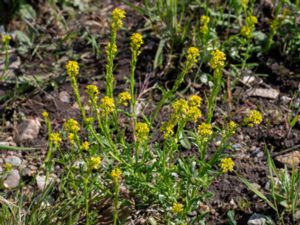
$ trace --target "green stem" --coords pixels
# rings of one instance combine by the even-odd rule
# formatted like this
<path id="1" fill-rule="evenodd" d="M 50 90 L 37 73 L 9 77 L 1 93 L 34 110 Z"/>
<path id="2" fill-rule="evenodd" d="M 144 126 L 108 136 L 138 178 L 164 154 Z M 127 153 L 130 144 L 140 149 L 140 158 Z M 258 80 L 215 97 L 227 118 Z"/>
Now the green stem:
<path id="1" fill-rule="evenodd" d="M 78 105 L 81 112 L 82 117 L 85 124 L 86 118 L 86 116 L 85 111 L 81 103 L 80 98 L 79 90 L 76 79 L 75 77 L 71 77 L 72 86 L 76 101 Z"/>
<path id="2" fill-rule="evenodd" d="M 114 223 L 112 224 L 117 225 L 118 219 L 118 207 L 119 191 L 119 185 L 118 181 L 114 181 L 114 203 L 113 218 Z"/>
<path id="3" fill-rule="evenodd" d="M 86 225 L 90 225 L 89 210 L 89 201 L 88 186 L 88 178 L 84 178 L 84 189 L 85 201 L 85 205 L 86 221 Z"/>
<path id="4" fill-rule="evenodd" d="M 116 46 L 116 31 L 112 30 L 111 37 L 110 47 L 108 50 L 107 60 L 106 71 L 106 95 L 112 98 L 113 98 L 113 85 L 114 81 L 113 72 L 114 61 L 115 55 L 113 51 L 114 46 Z"/>
<path id="5" fill-rule="evenodd" d="M 219 68 L 214 70 L 214 84 L 212 92 L 208 100 L 208 110 L 207 119 L 207 123 L 211 123 L 213 115 L 214 110 L 216 105 L 216 100 L 221 88 L 222 81 L 222 77 L 221 68 L 220 70 Z"/>

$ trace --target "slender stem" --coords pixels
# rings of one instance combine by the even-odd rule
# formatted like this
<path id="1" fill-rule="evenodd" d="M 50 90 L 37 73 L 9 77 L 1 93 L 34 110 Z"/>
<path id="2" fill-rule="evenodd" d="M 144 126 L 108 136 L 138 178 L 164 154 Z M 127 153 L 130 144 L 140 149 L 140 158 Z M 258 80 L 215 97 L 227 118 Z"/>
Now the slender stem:
<path id="1" fill-rule="evenodd" d="M 112 224 L 117 225 L 118 219 L 118 207 L 119 191 L 119 185 L 118 181 L 114 181 L 114 203 L 113 218 L 114 223 Z"/>
<path id="2" fill-rule="evenodd" d="M 78 105 L 81 112 L 82 117 L 84 122 L 86 121 L 86 116 L 85 111 L 81 103 L 80 98 L 79 90 L 76 79 L 75 77 L 71 77 L 71 80 L 74 93 L 76 101 Z"/>

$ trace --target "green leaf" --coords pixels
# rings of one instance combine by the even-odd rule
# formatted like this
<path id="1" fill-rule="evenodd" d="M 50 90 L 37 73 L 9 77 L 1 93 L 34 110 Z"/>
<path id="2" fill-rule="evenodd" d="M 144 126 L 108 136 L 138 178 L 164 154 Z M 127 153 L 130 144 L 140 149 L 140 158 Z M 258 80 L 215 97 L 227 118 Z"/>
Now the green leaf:
<path id="1" fill-rule="evenodd" d="M 0 145 L 0 150 L 6 150 L 21 151 L 26 151 L 37 150 L 38 148 L 21 147 L 14 146 L 10 146 Z"/>
<path id="2" fill-rule="evenodd" d="M 277 211 L 277 207 L 261 192 L 251 183 L 243 177 L 237 174 L 237 175 L 242 182 L 253 192 L 259 197 L 263 200 L 272 208 L 276 211 Z"/>
<path id="3" fill-rule="evenodd" d="M 22 4 L 20 8 L 20 14 L 23 20 L 25 19 L 26 20 L 34 20 L 36 17 L 36 12 L 30 4 Z"/>

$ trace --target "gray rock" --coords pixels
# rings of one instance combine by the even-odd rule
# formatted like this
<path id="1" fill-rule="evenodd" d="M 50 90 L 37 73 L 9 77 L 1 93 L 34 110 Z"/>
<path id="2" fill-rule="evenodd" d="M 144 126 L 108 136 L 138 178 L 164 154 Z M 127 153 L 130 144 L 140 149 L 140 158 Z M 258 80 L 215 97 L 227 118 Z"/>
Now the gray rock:
<path id="1" fill-rule="evenodd" d="M 37 118 L 33 119 L 28 119 L 21 123 L 18 130 L 19 131 L 19 135 L 18 137 L 19 141 L 32 140 L 36 139 L 38 135 L 41 125 L 39 119 Z"/>
<path id="2" fill-rule="evenodd" d="M 20 179 L 21 178 L 18 170 L 11 170 L 5 179 L 3 183 L 4 188 L 9 189 L 15 188 L 19 185 Z"/>
<path id="3" fill-rule="evenodd" d="M 247 223 L 247 225 L 275 225 L 274 221 L 270 218 L 264 215 L 256 213 L 254 213 L 249 219 Z"/>
<path id="4" fill-rule="evenodd" d="M 294 217 L 295 221 L 299 221 L 300 219 L 300 210 L 296 211 L 296 213 L 294 215 Z"/>
<path id="5" fill-rule="evenodd" d="M 46 186 L 50 184 L 50 183 L 54 181 L 54 178 L 51 176 L 49 176 L 47 182 L 46 180 L 46 176 L 42 175 L 41 176 L 39 175 L 36 176 L 37 185 L 39 190 L 44 190 Z"/>
<path id="6" fill-rule="evenodd" d="M 22 161 L 19 157 L 15 156 L 8 156 L 5 160 L 5 162 L 14 166 L 20 166 L 22 162 Z"/>
<path id="7" fill-rule="evenodd" d="M 70 97 L 69 93 L 65 91 L 61 91 L 59 94 L 59 98 L 61 102 L 68 103 L 70 103 Z"/>

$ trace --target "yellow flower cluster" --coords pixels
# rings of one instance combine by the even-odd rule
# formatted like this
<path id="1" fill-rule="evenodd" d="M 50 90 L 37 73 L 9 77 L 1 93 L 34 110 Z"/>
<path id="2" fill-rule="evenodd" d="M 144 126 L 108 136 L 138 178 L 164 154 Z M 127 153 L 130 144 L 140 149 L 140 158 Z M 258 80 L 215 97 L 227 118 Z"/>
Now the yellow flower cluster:
<path id="1" fill-rule="evenodd" d="M 263 118 L 263 116 L 259 111 L 255 110 L 251 110 L 248 114 L 248 116 L 244 118 L 244 122 L 250 127 L 253 127 L 254 125 L 258 125 L 262 122 Z"/>
<path id="2" fill-rule="evenodd" d="M 187 51 L 187 63 L 188 67 L 192 67 L 196 64 L 197 64 L 198 61 L 200 56 L 200 52 L 198 48 L 194 47 L 189 47 Z"/>
<path id="3" fill-rule="evenodd" d="M 89 143 L 88 141 L 84 141 L 81 145 L 81 149 L 85 151 L 88 151 L 89 149 L 90 144 Z"/>
<path id="4" fill-rule="evenodd" d="M 128 106 L 128 101 L 132 100 L 131 99 L 131 96 L 129 92 L 125 91 L 123 92 L 121 92 L 118 96 L 118 103 L 124 105 L 124 106 Z"/>
<path id="5" fill-rule="evenodd" d="M 159 129 L 163 132 L 164 138 L 165 139 L 167 139 L 173 136 L 174 135 L 174 131 L 175 123 L 174 125 L 173 121 L 170 121 L 163 123 L 161 128 Z"/>
<path id="6" fill-rule="evenodd" d="M 122 171 L 118 168 L 114 168 L 111 172 L 111 176 L 114 181 L 117 182 L 120 180 L 122 173 Z"/>
<path id="7" fill-rule="evenodd" d="M 121 21 L 125 18 L 126 14 L 124 10 L 117 8 L 115 8 L 112 13 L 112 29 L 115 31 L 122 27 L 123 25 L 123 21 Z"/>
<path id="8" fill-rule="evenodd" d="M 47 111 L 43 111 L 45 112 L 42 112 L 42 115 L 44 119 L 46 119 L 50 116 L 49 115 Z"/>
<path id="9" fill-rule="evenodd" d="M 147 124 L 146 123 L 138 122 L 136 125 L 135 130 L 135 134 L 138 140 L 138 141 L 142 142 L 147 140 L 148 138 L 148 137 L 150 130 Z"/>
<path id="10" fill-rule="evenodd" d="M 90 169 L 94 169 L 95 170 L 99 168 L 101 161 L 101 157 L 99 156 L 94 156 L 96 157 L 91 157 L 89 163 L 89 167 Z"/>
<path id="11" fill-rule="evenodd" d="M 191 95 L 190 97 L 189 95 L 188 102 L 190 106 L 195 106 L 200 107 L 202 102 L 202 98 L 200 96 L 196 95 Z"/>
<path id="12" fill-rule="evenodd" d="M 11 38 L 11 36 L 6 34 L 3 34 L 2 37 L 2 41 L 4 44 L 5 45 L 6 45 L 10 42 Z"/>
<path id="13" fill-rule="evenodd" d="M 242 26 L 241 31 L 240 30 L 241 35 L 249 39 L 250 38 L 252 37 L 252 29 L 248 26 L 244 25 L 246 26 Z"/>
<path id="14" fill-rule="evenodd" d="M 113 54 L 111 55 L 115 56 L 117 52 L 118 51 L 117 46 L 116 44 L 111 44 L 111 42 L 110 42 L 106 45 L 105 50 L 106 48 L 106 54 L 108 55 Z"/>
<path id="15" fill-rule="evenodd" d="M 198 126 L 198 132 L 200 136 L 206 139 L 210 137 L 213 133 L 211 124 L 205 123 L 204 122 L 202 123 Z"/>
<path id="16" fill-rule="evenodd" d="M 220 69 L 224 67 L 225 65 L 226 56 L 225 53 L 217 49 L 211 53 L 212 57 L 209 62 L 211 68 L 215 70 L 216 69 Z"/>
<path id="17" fill-rule="evenodd" d="M 8 171 L 12 170 L 13 167 L 12 164 L 8 163 L 4 163 L 6 164 L 3 164 L 3 169 L 4 171 Z"/>
<path id="18" fill-rule="evenodd" d="M 132 49 L 132 50 L 136 50 L 140 49 L 141 45 L 143 45 L 144 44 L 143 37 L 140 33 L 133 33 L 130 39 L 131 41 L 130 45 Z"/>
<path id="19" fill-rule="evenodd" d="M 100 107 L 104 115 L 107 115 L 111 113 L 115 110 L 115 106 L 114 99 L 110 97 L 106 96 L 104 96 L 101 100 L 101 102 Z"/>
<path id="20" fill-rule="evenodd" d="M 80 130 L 80 128 L 78 122 L 74 119 L 70 118 L 72 119 L 70 119 L 66 122 L 64 126 L 65 126 L 65 128 L 68 132 L 75 133 L 79 132 Z"/>
<path id="21" fill-rule="evenodd" d="M 236 128 L 237 130 L 237 125 L 234 121 L 230 121 L 227 125 L 228 131 L 231 135 L 235 134 Z"/>
<path id="22" fill-rule="evenodd" d="M 88 95 L 92 98 L 95 98 L 99 93 L 98 87 L 95 85 L 91 84 L 86 86 L 86 91 Z"/>
<path id="23" fill-rule="evenodd" d="M 253 26 L 258 23 L 258 20 L 256 16 L 251 15 L 251 16 L 246 17 L 246 19 L 245 20 L 247 25 L 249 26 Z"/>
<path id="24" fill-rule="evenodd" d="M 62 140 L 59 133 L 51 133 L 49 136 L 49 141 L 55 144 L 60 144 L 58 143 L 62 142 Z"/>
<path id="25" fill-rule="evenodd" d="M 192 95 L 188 97 L 188 101 L 182 98 L 177 100 L 173 103 L 172 102 L 171 107 L 173 111 L 173 113 L 169 121 L 165 122 L 162 126 L 160 130 L 162 131 L 165 139 L 167 139 L 174 135 L 174 127 L 177 125 L 178 121 L 182 121 L 183 120 L 188 121 L 192 121 L 197 122 L 197 121 L 202 115 L 200 108 L 202 102 L 202 98 L 196 95 Z"/>
<path id="26" fill-rule="evenodd" d="M 241 4 L 244 9 L 246 9 L 248 4 L 248 1 L 250 0 L 241 0 Z"/>
<path id="27" fill-rule="evenodd" d="M 206 35 L 207 34 L 209 29 L 208 26 L 208 25 L 210 21 L 210 17 L 206 16 L 207 15 L 202 15 L 200 19 L 201 24 L 200 28 L 200 32 L 202 35 Z"/>
<path id="28" fill-rule="evenodd" d="M 183 118 L 185 118 L 189 109 L 189 107 L 188 103 L 185 99 L 181 98 L 177 100 L 171 105 L 171 106 L 173 110 L 174 114 L 181 116 Z"/>
<path id="29" fill-rule="evenodd" d="M 68 62 L 65 67 L 68 75 L 71 77 L 76 77 L 79 73 L 79 64 L 75 61 L 71 61 L 72 60 L 68 61 Z"/>
<path id="30" fill-rule="evenodd" d="M 232 172 L 234 168 L 234 164 L 235 165 L 233 160 L 230 158 L 225 158 L 221 159 L 221 161 L 219 165 L 221 169 L 222 173 Z"/>
<path id="31" fill-rule="evenodd" d="M 251 15 L 247 17 L 246 16 L 245 22 L 246 20 L 246 25 L 242 26 L 241 31 L 240 30 L 241 35 L 249 39 L 252 37 L 253 31 L 255 28 L 255 24 L 259 23 L 258 22 L 257 17 L 256 17 L 252 15 Z"/>
<path id="32" fill-rule="evenodd" d="M 172 207 L 172 209 L 173 213 L 178 214 L 182 213 L 183 211 L 183 205 L 180 203 L 175 202 Z"/>
<path id="33" fill-rule="evenodd" d="M 75 137 L 74 133 L 69 133 L 68 136 L 69 142 L 73 145 L 75 142 Z"/>

